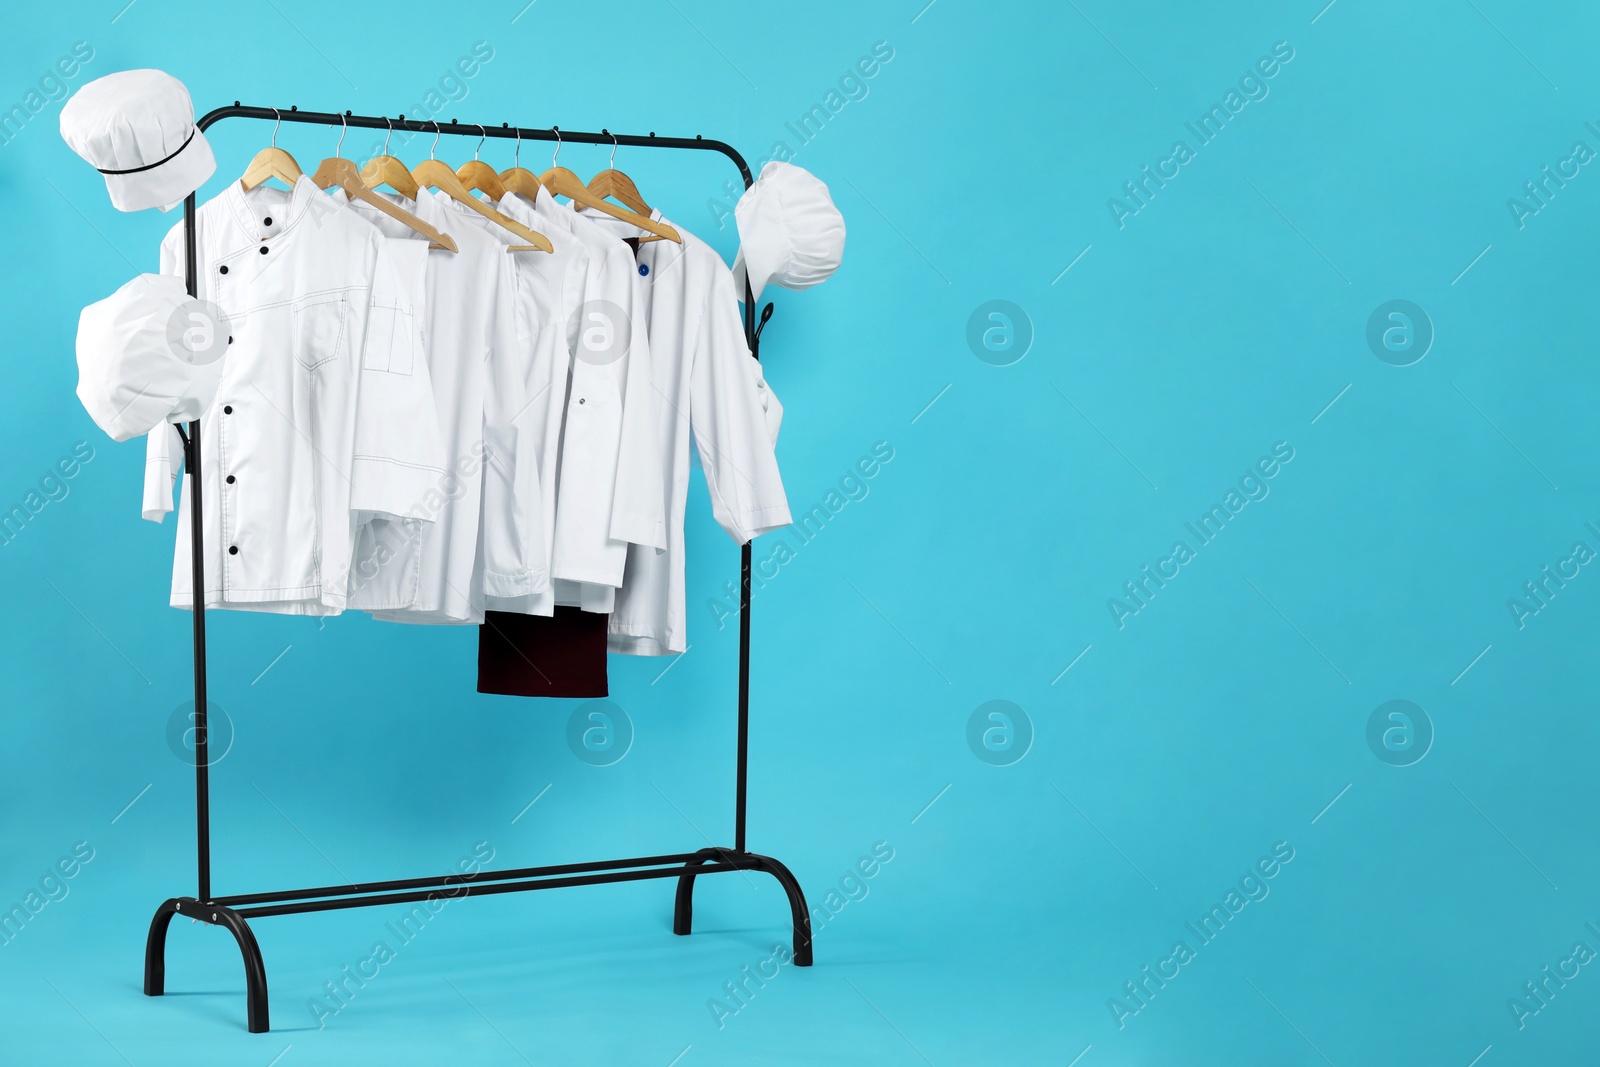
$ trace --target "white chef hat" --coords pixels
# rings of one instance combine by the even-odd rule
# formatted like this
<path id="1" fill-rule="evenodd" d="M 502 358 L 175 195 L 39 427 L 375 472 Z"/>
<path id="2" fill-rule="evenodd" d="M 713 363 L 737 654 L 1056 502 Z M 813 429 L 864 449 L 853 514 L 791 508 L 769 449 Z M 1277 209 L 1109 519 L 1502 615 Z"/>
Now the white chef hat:
<path id="1" fill-rule="evenodd" d="M 76 346 L 79 375 L 77 394 L 93 420 L 117 442 L 148 432 L 164 422 L 194 420 L 209 406 L 216 392 L 222 369 L 222 355 L 230 341 L 228 322 L 219 309 L 189 296 L 180 277 L 142 273 L 103 300 L 90 305 L 81 311 Z"/>
<path id="2" fill-rule="evenodd" d="M 840 266 L 846 233 L 843 218 L 831 199 L 827 186 L 808 171 L 782 161 L 767 162 L 755 183 L 742 196 L 734 209 L 741 241 L 734 268 L 735 282 L 742 297 L 747 275 L 755 299 L 769 282 L 800 291 L 825 281 Z"/>
<path id="3" fill-rule="evenodd" d="M 215 170 L 215 160 L 206 138 L 196 126 L 193 105 L 185 85 L 171 75 L 156 69 L 136 69 L 111 74 L 85 84 L 65 103 L 60 116 L 61 135 L 71 148 L 103 174 L 113 206 L 125 212 L 154 207 L 169 211 L 207 180 Z"/>

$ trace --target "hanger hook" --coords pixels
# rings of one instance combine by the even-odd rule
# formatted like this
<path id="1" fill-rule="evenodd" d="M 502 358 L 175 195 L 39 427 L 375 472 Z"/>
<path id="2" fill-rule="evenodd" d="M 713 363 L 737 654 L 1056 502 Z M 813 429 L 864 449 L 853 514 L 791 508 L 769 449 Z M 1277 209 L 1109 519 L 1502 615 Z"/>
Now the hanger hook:
<path id="1" fill-rule="evenodd" d="M 276 118 L 276 120 L 271 140 L 271 147 L 276 148 L 276 139 L 281 122 L 281 112 L 275 107 L 273 108 Z"/>
<path id="2" fill-rule="evenodd" d="M 486 127 L 480 123 L 480 131 L 481 135 L 479 143 L 475 149 L 474 160 L 478 160 L 483 145 L 487 138 Z"/>
<path id="3" fill-rule="evenodd" d="M 556 138 L 556 147 L 553 153 L 551 165 L 552 169 L 556 167 L 557 162 L 562 143 L 558 126 L 553 126 L 552 129 Z"/>
<path id="4" fill-rule="evenodd" d="M 521 143 L 520 126 L 516 131 L 516 143 L 514 157 L 514 167 L 520 167 L 520 141 Z"/>
<path id="5" fill-rule="evenodd" d="M 335 158 L 339 158 L 342 153 L 342 145 L 348 130 L 347 116 L 341 114 L 341 135 L 336 146 Z"/>
<path id="6" fill-rule="evenodd" d="M 430 159 L 436 159 L 436 150 L 441 131 L 440 127 L 436 119 L 434 122 L 436 134 L 435 139 L 430 149 Z"/>
<path id="7" fill-rule="evenodd" d="M 615 160 L 618 144 L 618 140 L 616 134 L 611 134 L 613 141 L 613 148 L 608 165 L 608 169 L 614 169 Z"/>
<path id="8" fill-rule="evenodd" d="M 383 150 L 383 155 L 388 155 L 390 140 L 392 138 L 393 126 L 392 120 L 386 116 L 386 122 L 388 129 Z"/>

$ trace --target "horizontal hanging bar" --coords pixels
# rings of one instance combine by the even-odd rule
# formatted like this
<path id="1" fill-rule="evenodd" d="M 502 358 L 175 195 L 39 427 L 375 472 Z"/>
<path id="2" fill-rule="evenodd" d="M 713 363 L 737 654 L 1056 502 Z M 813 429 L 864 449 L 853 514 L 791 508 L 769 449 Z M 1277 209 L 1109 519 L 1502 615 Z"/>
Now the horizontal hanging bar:
<path id="1" fill-rule="evenodd" d="M 489 884 L 462 881 L 450 887 L 453 896 L 487 895 L 586 885 L 593 885 L 680 876 L 690 870 L 686 865 L 584 874 L 560 878 L 544 878 Z M 229 908 L 238 916 L 248 919 L 252 918 L 398 903 L 422 902 L 435 896 L 436 890 L 430 890 L 308 900 L 259 907 Z M 742 870 L 743 867 L 725 863 L 708 862 L 692 868 L 693 875 Z"/>
<path id="2" fill-rule="evenodd" d="M 339 896 L 386 891 L 452 886 L 466 882 L 487 883 L 512 879 L 575 874 L 596 871 L 672 865 L 682 865 L 695 857 L 692 853 L 607 861 L 598 861 L 484 872 L 469 876 L 463 873 L 345 885 L 233 895 L 214 898 L 213 903 L 229 907 L 314 898 Z"/>
<path id="3" fill-rule="evenodd" d="M 507 124 L 481 126 L 476 123 L 422 121 L 404 118 L 302 111 L 292 107 L 286 110 L 245 105 L 235 104 L 214 109 L 199 119 L 196 124 L 202 131 L 221 119 L 235 117 L 336 126 L 409 131 L 420 133 L 530 140 L 553 142 L 701 150 L 721 152 L 736 164 L 747 186 L 753 181 L 747 162 L 734 148 L 724 142 L 702 138 L 660 137 L 652 133 L 645 135 L 612 134 L 608 129 L 600 132 L 568 131 L 558 127 L 544 128 L 512 127 Z"/>

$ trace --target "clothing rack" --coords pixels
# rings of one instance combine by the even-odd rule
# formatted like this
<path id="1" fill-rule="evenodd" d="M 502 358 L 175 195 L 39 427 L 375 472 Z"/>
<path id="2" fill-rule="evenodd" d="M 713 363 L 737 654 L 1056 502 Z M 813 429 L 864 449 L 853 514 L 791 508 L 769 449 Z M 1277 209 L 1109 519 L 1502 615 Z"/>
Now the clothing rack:
<path id="1" fill-rule="evenodd" d="M 763 871 L 775 877 L 788 897 L 793 923 L 793 962 L 800 967 L 813 963 L 809 910 L 797 880 L 780 861 L 746 850 L 750 650 L 751 545 L 743 544 L 741 554 L 737 734 L 733 845 L 672 854 L 286 890 L 212 896 L 211 881 L 207 688 L 200 424 L 196 419 L 180 432 L 189 482 L 193 571 L 194 715 L 198 884 L 195 895 L 169 898 L 157 908 L 147 936 L 143 993 L 155 997 L 164 993 L 166 937 L 175 915 L 225 928 L 234 936 L 245 962 L 248 1031 L 258 1033 L 269 1031 L 268 992 L 263 957 L 247 920 L 279 915 L 423 901 L 441 893 L 453 898 L 661 878 L 677 878 L 672 932 L 691 933 L 693 889 L 698 875 L 728 871 Z M 246 106 L 217 107 L 197 121 L 201 131 L 226 118 L 242 118 L 455 135 L 720 152 L 737 165 L 747 189 L 754 182 L 747 164 L 735 148 L 716 140 L 584 132 L 427 121 Z M 185 199 L 186 283 L 191 297 L 197 293 L 195 193 Z M 746 340 L 755 357 L 770 303 L 759 323 L 747 281 L 744 316 Z"/>

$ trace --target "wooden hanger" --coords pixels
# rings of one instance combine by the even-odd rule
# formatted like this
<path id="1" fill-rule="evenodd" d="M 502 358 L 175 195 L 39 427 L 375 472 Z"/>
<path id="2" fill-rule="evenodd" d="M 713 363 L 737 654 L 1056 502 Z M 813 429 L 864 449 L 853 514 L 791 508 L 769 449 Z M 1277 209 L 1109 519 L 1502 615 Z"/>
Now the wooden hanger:
<path id="1" fill-rule="evenodd" d="M 681 237 L 673 227 L 611 203 L 594 193 L 570 170 L 554 165 L 560 149 L 559 130 L 556 128 L 557 138 L 556 153 L 552 160 L 552 167 L 540 176 L 540 183 L 553 195 L 566 196 L 575 204 L 590 208 L 625 222 L 663 239 L 681 243 Z"/>
<path id="2" fill-rule="evenodd" d="M 607 169 L 596 174 L 587 185 L 589 191 L 602 199 L 614 198 L 641 215 L 650 216 L 652 208 L 644 201 L 636 186 L 627 174 L 615 169 Z"/>
<path id="3" fill-rule="evenodd" d="M 615 159 L 617 148 L 617 138 L 613 135 L 613 148 L 607 169 L 596 174 L 587 185 L 590 192 L 603 199 L 614 198 L 640 214 L 648 216 L 652 213 L 651 207 L 644 201 L 635 184 L 625 173 L 615 169 Z"/>
<path id="4" fill-rule="evenodd" d="M 528 244 L 507 246 L 510 252 L 536 250 L 552 253 L 553 247 L 546 237 L 488 206 L 468 191 L 449 167 L 431 154 L 429 159 L 422 162 L 413 169 L 412 175 L 421 187 L 435 188 L 524 240 Z M 436 122 L 435 150 L 437 144 L 439 128 Z"/>
<path id="5" fill-rule="evenodd" d="M 281 121 L 281 114 L 274 108 L 275 113 L 280 117 L 275 125 L 270 146 L 260 151 L 250 163 L 240 181 L 241 188 L 245 191 L 250 191 L 273 177 L 292 189 L 303 173 L 290 153 L 276 147 L 276 138 Z"/>
<path id="6" fill-rule="evenodd" d="M 645 217 L 651 217 L 652 208 L 645 202 L 631 178 L 614 167 L 617 144 L 616 138 L 613 134 L 613 150 L 607 169 L 595 175 L 587 185 L 589 191 L 603 200 L 613 198 Z M 664 235 L 653 233 L 649 236 L 638 239 L 640 244 L 665 239 Z"/>
<path id="7" fill-rule="evenodd" d="M 392 136 L 393 128 L 391 120 L 382 154 L 374 157 L 361 168 L 361 178 L 367 188 L 375 190 L 386 184 L 397 193 L 411 200 L 417 199 L 418 187 L 409 170 L 402 162 L 388 153 L 389 140 Z"/>
<path id="8" fill-rule="evenodd" d="M 520 166 L 520 129 L 517 138 L 516 152 L 514 156 L 514 166 L 500 173 L 499 177 L 506 191 L 515 193 L 527 199 L 530 203 L 535 202 L 542 187 L 537 177 L 530 171 Z"/>
<path id="9" fill-rule="evenodd" d="M 480 124 L 481 137 L 472 161 L 464 164 L 457 170 L 457 177 L 469 191 L 481 191 L 493 202 L 497 202 L 505 196 L 506 189 L 497 172 L 478 158 L 486 135 L 486 129 Z"/>
<path id="10" fill-rule="evenodd" d="M 345 123 L 334 157 L 324 159 L 312 177 L 313 181 L 324 190 L 338 185 L 349 199 L 360 200 L 429 239 L 431 248 L 443 248 L 455 253 L 460 251 L 452 238 L 418 217 L 396 206 L 367 187 L 352 161 L 339 155 L 347 127 Z"/>

